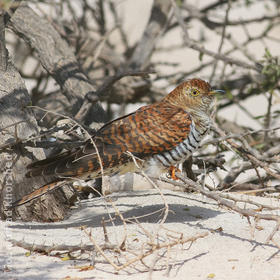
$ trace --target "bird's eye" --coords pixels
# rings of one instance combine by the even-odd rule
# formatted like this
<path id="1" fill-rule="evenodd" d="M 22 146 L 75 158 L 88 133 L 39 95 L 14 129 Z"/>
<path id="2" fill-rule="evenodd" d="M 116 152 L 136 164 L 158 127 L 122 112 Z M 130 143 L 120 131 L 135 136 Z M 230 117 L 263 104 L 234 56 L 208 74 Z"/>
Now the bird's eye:
<path id="1" fill-rule="evenodd" d="M 198 96 L 200 94 L 199 90 L 195 89 L 192 89 L 191 91 L 191 95 L 194 96 Z"/>

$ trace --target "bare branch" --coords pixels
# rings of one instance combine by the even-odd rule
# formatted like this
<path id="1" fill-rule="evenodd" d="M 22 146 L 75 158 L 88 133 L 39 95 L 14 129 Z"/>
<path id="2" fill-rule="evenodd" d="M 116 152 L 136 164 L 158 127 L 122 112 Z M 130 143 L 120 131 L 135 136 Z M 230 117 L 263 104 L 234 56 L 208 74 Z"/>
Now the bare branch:
<path id="1" fill-rule="evenodd" d="M 230 64 L 234 64 L 243 68 L 248 69 L 252 69 L 258 72 L 261 72 L 261 68 L 257 66 L 249 64 L 241 60 L 229 57 L 222 54 L 216 53 L 201 46 L 196 42 L 189 37 L 187 30 L 188 29 L 183 20 L 180 14 L 180 12 L 174 0 L 171 0 L 174 8 L 174 12 L 183 32 L 183 37 L 185 45 L 190 48 L 198 51 L 201 53 L 206 54 L 210 56 L 215 58 L 215 59 L 224 61 L 226 63 Z"/>
<path id="2" fill-rule="evenodd" d="M 25 5 L 20 5 L 14 14 L 11 19 L 11 25 L 12 29 L 34 48 L 38 54 L 40 61 L 43 66 L 61 86 L 64 93 L 72 105 L 72 110 L 73 114 L 78 111 L 82 101 L 88 92 L 94 92 L 95 89 L 86 76 L 80 68 L 73 52 L 67 44 L 50 24 L 50 23 L 43 18 L 38 16 L 32 9 Z M 91 121 L 102 122 L 105 120 L 105 112 L 97 101 L 93 106 L 87 116 Z"/>

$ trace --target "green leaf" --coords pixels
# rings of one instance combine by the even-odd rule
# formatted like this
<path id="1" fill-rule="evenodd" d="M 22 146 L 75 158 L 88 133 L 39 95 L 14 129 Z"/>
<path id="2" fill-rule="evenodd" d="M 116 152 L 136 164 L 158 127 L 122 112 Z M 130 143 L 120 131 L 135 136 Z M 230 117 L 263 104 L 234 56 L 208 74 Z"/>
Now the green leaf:
<path id="1" fill-rule="evenodd" d="M 25 256 L 28 257 L 31 255 L 31 252 L 29 251 L 25 253 Z"/>

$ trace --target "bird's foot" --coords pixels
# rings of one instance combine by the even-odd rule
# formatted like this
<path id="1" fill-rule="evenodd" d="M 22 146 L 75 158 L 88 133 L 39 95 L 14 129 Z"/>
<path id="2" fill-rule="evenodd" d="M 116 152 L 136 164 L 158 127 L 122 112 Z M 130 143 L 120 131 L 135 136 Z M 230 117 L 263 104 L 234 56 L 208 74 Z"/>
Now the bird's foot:
<path id="1" fill-rule="evenodd" d="M 169 175 L 171 178 L 171 179 L 175 180 L 179 180 L 179 179 L 175 174 L 176 172 L 180 172 L 181 174 L 181 170 L 174 166 L 170 166 L 169 171 Z"/>

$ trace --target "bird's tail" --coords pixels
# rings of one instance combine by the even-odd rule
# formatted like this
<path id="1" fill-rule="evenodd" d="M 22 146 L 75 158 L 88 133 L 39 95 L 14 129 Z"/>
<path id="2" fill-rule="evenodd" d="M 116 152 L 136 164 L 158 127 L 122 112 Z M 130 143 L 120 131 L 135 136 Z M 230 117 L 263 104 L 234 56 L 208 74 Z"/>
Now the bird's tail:
<path id="1" fill-rule="evenodd" d="M 57 181 L 50 183 L 46 184 L 30 193 L 24 196 L 18 200 L 12 203 L 11 209 L 12 208 L 14 208 L 24 204 L 44 195 L 45 194 L 53 191 L 61 187 L 67 183 L 69 181 L 65 180 L 60 180 L 62 181 Z"/>

